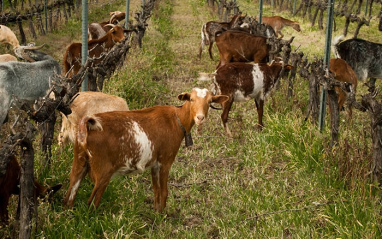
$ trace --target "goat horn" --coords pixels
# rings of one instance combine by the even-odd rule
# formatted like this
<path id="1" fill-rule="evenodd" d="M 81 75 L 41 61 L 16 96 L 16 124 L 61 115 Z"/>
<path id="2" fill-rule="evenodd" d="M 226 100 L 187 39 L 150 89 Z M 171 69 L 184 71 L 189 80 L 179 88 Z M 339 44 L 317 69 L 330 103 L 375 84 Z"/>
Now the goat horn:
<path id="1" fill-rule="evenodd" d="M 114 24 L 108 24 L 104 26 L 109 26 L 113 28 L 108 31 L 114 31 L 114 27 L 117 25 Z"/>
<path id="2" fill-rule="evenodd" d="M 40 46 L 20 46 L 21 49 L 26 50 L 38 50 L 45 46 L 45 43 Z"/>
<path id="3" fill-rule="evenodd" d="M 109 22 L 111 24 L 112 24 L 114 19 L 116 15 L 115 12 L 110 19 Z M 108 23 L 108 25 L 109 25 L 109 24 Z"/>
<path id="4" fill-rule="evenodd" d="M 222 108 L 220 108 L 216 107 L 211 104 L 210 103 L 210 108 L 214 109 L 215 110 L 222 110 Z"/>

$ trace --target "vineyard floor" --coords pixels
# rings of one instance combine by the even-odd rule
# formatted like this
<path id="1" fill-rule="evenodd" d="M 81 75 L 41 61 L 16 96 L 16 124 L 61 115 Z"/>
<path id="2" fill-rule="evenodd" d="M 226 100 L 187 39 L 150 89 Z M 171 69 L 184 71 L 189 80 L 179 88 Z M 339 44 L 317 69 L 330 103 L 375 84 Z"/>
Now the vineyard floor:
<path id="1" fill-rule="evenodd" d="M 380 238 L 382 233 L 381 196 L 380 188 L 372 183 L 370 173 L 372 156 L 369 116 L 365 113 L 355 112 L 352 121 L 341 111 L 340 142 L 336 147 L 330 148 L 330 129 L 326 128 L 322 133 L 310 121 L 304 122 L 309 95 L 307 80 L 298 77 L 294 83 L 294 96 L 290 99 L 286 98 L 287 87 L 285 81 L 266 102 L 264 113 L 265 128 L 260 132 L 256 130 L 257 114 L 254 101 L 233 104 L 229 121 L 233 137 L 229 138 L 225 135 L 220 118 L 221 111 L 211 110 L 201 133 L 195 127 L 192 131 L 194 146 L 188 149 L 182 144 L 169 176 L 169 195 L 165 214 L 153 211 L 153 194 L 149 169 L 142 174 L 113 178 L 102 198 L 100 206 L 97 210 L 89 209 L 86 203 L 93 186 L 88 176 L 81 185 L 73 209 L 64 210 L 62 200 L 69 183 L 69 176 L 73 155 L 73 146 L 60 148 L 55 141 L 53 148 L 53 161 L 50 169 L 43 170 L 42 156 L 37 155 L 36 174 L 39 180 L 52 185 L 58 182 L 64 183 L 63 189 L 56 195 L 52 205 L 42 201 L 39 207 L 37 224 L 33 235 L 38 238 Z M 149 22 L 142 49 L 134 47 L 130 49 L 125 64 L 106 84 L 104 92 L 120 96 L 126 99 L 131 110 L 160 105 L 181 105 L 176 96 L 195 87 L 210 88 L 211 82 L 197 80 L 200 72 L 213 73 L 218 62 L 217 47 L 213 49 L 215 61 L 211 61 L 205 48 L 200 61 L 197 57 L 200 45 L 200 29 L 203 23 L 218 18 L 216 11 L 208 7 L 205 0 L 159 0 Z M 303 31 L 299 33 L 287 28 L 283 32 L 286 39 L 295 35 L 294 48 L 299 46 L 312 59 L 316 55 L 323 56 L 324 31 L 312 28 L 308 21 L 291 16 L 289 12 L 276 13 L 301 22 Z M 41 42 L 59 41 L 50 48 L 61 60 L 66 39 L 59 40 L 62 32 L 45 37 Z M 249 15 L 257 14 L 257 1 L 244 0 L 239 2 L 240 9 Z M 382 34 L 367 30 L 360 36 L 376 41 L 376 34 Z M 11 236 L 13 228 L 1 229 L 0 235 Z M 110 7 L 94 10 L 98 17 L 100 13 L 107 15 Z M 140 0 L 131 0 L 133 12 L 139 7 Z M 119 0 L 113 7 L 124 10 L 124 2 Z M 77 31 L 70 40 L 77 40 L 81 31 Z M 264 12 L 269 15 L 274 13 L 267 5 Z M 15 212 L 16 205 L 13 201 L 10 211 Z M 74 24 L 80 25 L 78 21 L 67 24 L 72 28 Z M 367 90 L 359 83 L 361 93 Z M 11 213 L 12 221 L 16 213 Z M 327 118 L 327 126 L 331 125 Z"/>

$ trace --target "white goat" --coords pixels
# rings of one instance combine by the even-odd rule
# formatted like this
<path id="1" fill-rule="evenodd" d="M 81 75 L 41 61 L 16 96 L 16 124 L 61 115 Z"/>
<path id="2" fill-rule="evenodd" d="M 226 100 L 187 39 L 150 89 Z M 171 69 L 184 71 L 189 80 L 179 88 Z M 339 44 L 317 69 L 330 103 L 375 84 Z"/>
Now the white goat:
<path id="1" fill-rule="evenodd" d="M 0 63 L 15 61 L 17 61 L 17 58 L 15 56 L 8 54 L 2 54 L 4 55 L 0 55 Z"/>
<path id="2" fill-rule="evenodd" d="M 74 143 L 77 134 L 79 121 L 85 116 L 92 115 L 98 113 L 113 111 L 125 111 L 129 110 L 127 103 L 124 99 L 116 96 L 107 94 L 100 92 L 95 92 L 89 91 L 87 92 L 80 92 L 73 101 L 70 106 L 72 113 L 67 116 L 61 113 L 62 117 L 62 124 L 60 132 L 58 138 L 58 143 L 62 146 L 68 143 Z"/>
<path id="3" fill-rule="evenodd" d="M 12 45 L 14 49 L 20 46 L 19 42 L 16 36 L 12 30 L 6 26 L 2 25 L 0 25 L 0 43 L 4 44 L 8 44 Z"/>

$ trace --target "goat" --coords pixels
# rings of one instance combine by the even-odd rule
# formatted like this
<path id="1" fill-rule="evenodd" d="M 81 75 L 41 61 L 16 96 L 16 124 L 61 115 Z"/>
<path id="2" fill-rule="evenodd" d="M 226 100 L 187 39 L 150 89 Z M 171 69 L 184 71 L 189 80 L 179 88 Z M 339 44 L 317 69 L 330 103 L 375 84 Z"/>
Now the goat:
<path id="1" fill-rule="evenodd" d="M 258 115 L 258 126 L 265 127 L 262 120 L 263 114 L 263 107 L 265 99 L 279 79 L 282 70 L 289 71 L 293 67 L 289 65 L 284 66 L 282 62 L 278 63 L 273 62 L 269 65 L 265 63 L 253 64 L 255 63 L 247 63 L 236 62 L 232 63 L 228 63 L 216 70 L 213 81 L 215 93 L 229 96 L 229 100 L 222 103 L 223 110 L 221 117 L 226 134 L 230 137 L 233 137 L 227 123 L 229 112 L 234 101 L 235 102 L 246 101 L 254 97 Z"/>
<path id="2" fill-rule="evenodd" d="M 113 23 L 114 25 L 123 20 L 124 20 L 126 15 L 125 12 L 117 11 L 113 11 L 115 12 L 110 12 L 110 16 L 111 16 L 110 20 L 99 23 L 93 23 L 89 24 L 88 31 L 88 40 L 98 39 L 104 36 L 112 27 Z"/>
<path id="3" fill-rule="evenodd" d="M 1 55 L 0 56 L 0 63 L 8 62 L 13 61 L 17 61 L 17 58 L 15 56 L 8 54 L 3 54 Z"/>
<path id="4" fill-rule="evenodd" d="M 201 29 L 201 43 L 198 57 L 201 59 L 201 55 L 204 47 L 205 45 L 209 45 L 209 49 L 208 49 L 211 60 L 213 60 L 212 52 L 212 48 L 213 44 L 215 41 L 215 33 L 218 31 L 224 30 L 228 30 L 232 28 L 240 26 L 243 22 L 243 21 L 245 17 L 246 16 L 239 14 L 233 16 L 230 22 L 222 22 L 210 21 L 204 24 L 203 25 Z"/>
<path id="5" fill-rule="evenodd" d="M 191 93 L 183 93 L 178 95 L 178 99 L 186 102 L 181 107 L 167 106 L 156 106 L 144 109 L 131 111 L 116 111 L 96 114 L 92 116 L 86 116 L 79 122 L 77 140 L 74 147 L 74 158 L 70 176 L 70 184 L 64 200 L 65 206 L 72 207 L 80 184 L 84 176 L 88 173 L 95 185 L 88 201 L 89 206 L 94 199 L 95 208 L 99 206 L 101 198 L 112 176 L 116 174 L 127 174 L 135 172 L 142 172 L 146 169 L 151 168 L 152 181 L 154 194 L 154 209 L 160 212 L 165 208 L 168 194 L 167 184 L 169 172 L 183 139 L 191 130 L 194 124 L 201 125 L 206 121 L 210 103 L 224 103 L 229 97 L 220 95 L 216 96 L 206 89 L 194 88 Z"/>
<path id="6" fill-rule="evenodd" d="M 0 126 L 2 125 L 8 113 L 10 107 L 13 101 L 13 96 L 21 100 L 33 101 L 46 95 L 51 85 L 51 76 L 56 73 L 60 75 L 60 67 L 58 62 L 51 56 L 37 50 L 44 46 L 21 46 L 15 49 L 15 53 L 19 58 L 27 60 L 30 62 L 8 62 L 0 64 Z"/>
<path id="7" fill-rule="evenodd" d="M 88 115 L 92 115 L 98 113 L 112 111 L 125 111 L 129 110 L 128 106 L 125 100 L 121 98 L 116 96 L 110 95 L 100 92 L 94 92 L 91 91 L 87 92 L 80 92 L 78 95 L 74 96 L 75 98 L 70 106 L 72 113 L 66 117 L 65 115 L 61 113 L 62 117 L 62 126 L 58 138 L 58 143 L 62 146 L 68 143 L 68 141 L 74 144 L 77 133 L 77 127 L 79 122 L 84 116 Z"/>
<path id="8" fill-rule="evenodd" d="M 20 182 L 21 168 L 15 156 L 9 156 L 11 157 L 8 164 L 6 169 L 5 174 L 0 177 L 0 224 L 7 224 L 8 220 L 9 220 L 8 209 L 9 200 L 11 195 L 20 195 L 20 190 L 19 186 Z M 61 188 L 61 184 L 56 185 L 52 187 L 45 187 L 41 185 L 34 179 L 35 193 L 35 197 L 43 198 L 48 195 L 53 194 Z"/>
<path id="9" fill-rule="evenodd" d="M 273 51 L 270 51 L 270 47 L 267 43 L 267 38 L 260 36 L 255 36 L 245 32 L 235 31 L 226 31 L 224 32 L 217 32 L 216 37 L 215 35 L 216 44 L 218 48 L 220 56 L 220 60 L 217 69 L 230 62 L 248 62 L 253 61 L 256 63 L 267 63 L 269 55 Z"/>
<path id="10" fill-rule="evenodd" d="M 278 37 L 279 34 L 281 39 L 284 36 L 281 31 L 285 26 L 290 26 L 295 30 L 298 32 L 302 31 L 298 22 L 289 20 L 284 18 L 280 16 L 275 16 L 269 17 L 263 16 L 262 19 L 262 23 L 266 24 L 272 27 L 276 33 L 276 37 Z"/>
<path id="11" fill-rule="evenodd" d="M 332 44 L 334 51 L 336 57 L 345 60 L 350 66 L 354 71 L 356 75 L 358 80 L 363 81 L 370 78 L 370 85 L 372 92 L 375 86 L 375 82 L 377 78 L 382 78 L 382 44 L 372 42 L 361 39 L 350 39 L 343 41 L 344 36 L 342 35 L 335 38 Z"/>
<path id="12" fill-rule="evenodd" d="M 250 17 L 246 17 L 243 21 L 243 25 L 242 23 L 239 27 L 235 27 L 230 30 L 235 30 L 244 31 L 253 35 L 267 37 L 267 38 L 271 38 L 276 36 L 276 34 L 274 30 L 271 26 L 265 24 L 261 24 L 254 18 Z"/>
<path id="13" fill-rule="evenodd" d="M 0 43 L 7 44 L 9 44 L 13 46 L 13 48 L 16 48 L 20 46 L 19 42 L 16 36 L 12 30 L 6 26 L 2 25 L 0 25 Z"/>
<path id="14" fill-rule="evenodd" d="M 343 82 L 347 82 L 351 83 L 351 91 L 355 93 L 356 93 L 357 83 L 357 77 L 355 73 L 351 67 L 343 60 L 338 58 L 334 59 L 335 58 L 331 59 L 330 58 L 329 69 L 334 75 L 336 80 Z M 339 110 L 341 110 L 343 106 L 346 101 L 347 96 L 345 92 L 339 87 L 335 87 L 335 91 L 337 92 L 338 96 L 338 102 Z M 350 118 L 352 115 L 352 109 L 350 105 L 348 109 L 349 114 Z"/>
<path id="15" fill-rule="evenodd" d="M 88 47 L 89 51 L 88 53 L 89 57 L 94 58 L 94 57 L 99 58 L 101 54 L 110 50 L 117 42 L 121 42 L 125 38 L 124 33 L 127 32 L 131 32 L 131 30 L 127 30 L 115 24 L 106 35 L 99 39 L 91 40 L 88 43 Z M 64 72 L 69 78 L 78 73 L 81 66 L 81 58 L 82 52 L 81 54 L 82 43 L 73 43 L 69 45 L 64 54 Z M 102 59 L 96 59 L 92 64 L 98 64 Z"/>

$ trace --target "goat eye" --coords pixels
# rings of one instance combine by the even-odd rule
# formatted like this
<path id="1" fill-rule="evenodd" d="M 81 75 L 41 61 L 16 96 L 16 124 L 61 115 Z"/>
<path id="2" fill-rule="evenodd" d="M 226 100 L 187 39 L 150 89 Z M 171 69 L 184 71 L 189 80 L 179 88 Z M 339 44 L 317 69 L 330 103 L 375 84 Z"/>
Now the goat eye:
<path id="1" fill-rule="evenodd" d="M 190 102 L 194 102 L 194 99 L 192 98 L 190 98 Z"/>

